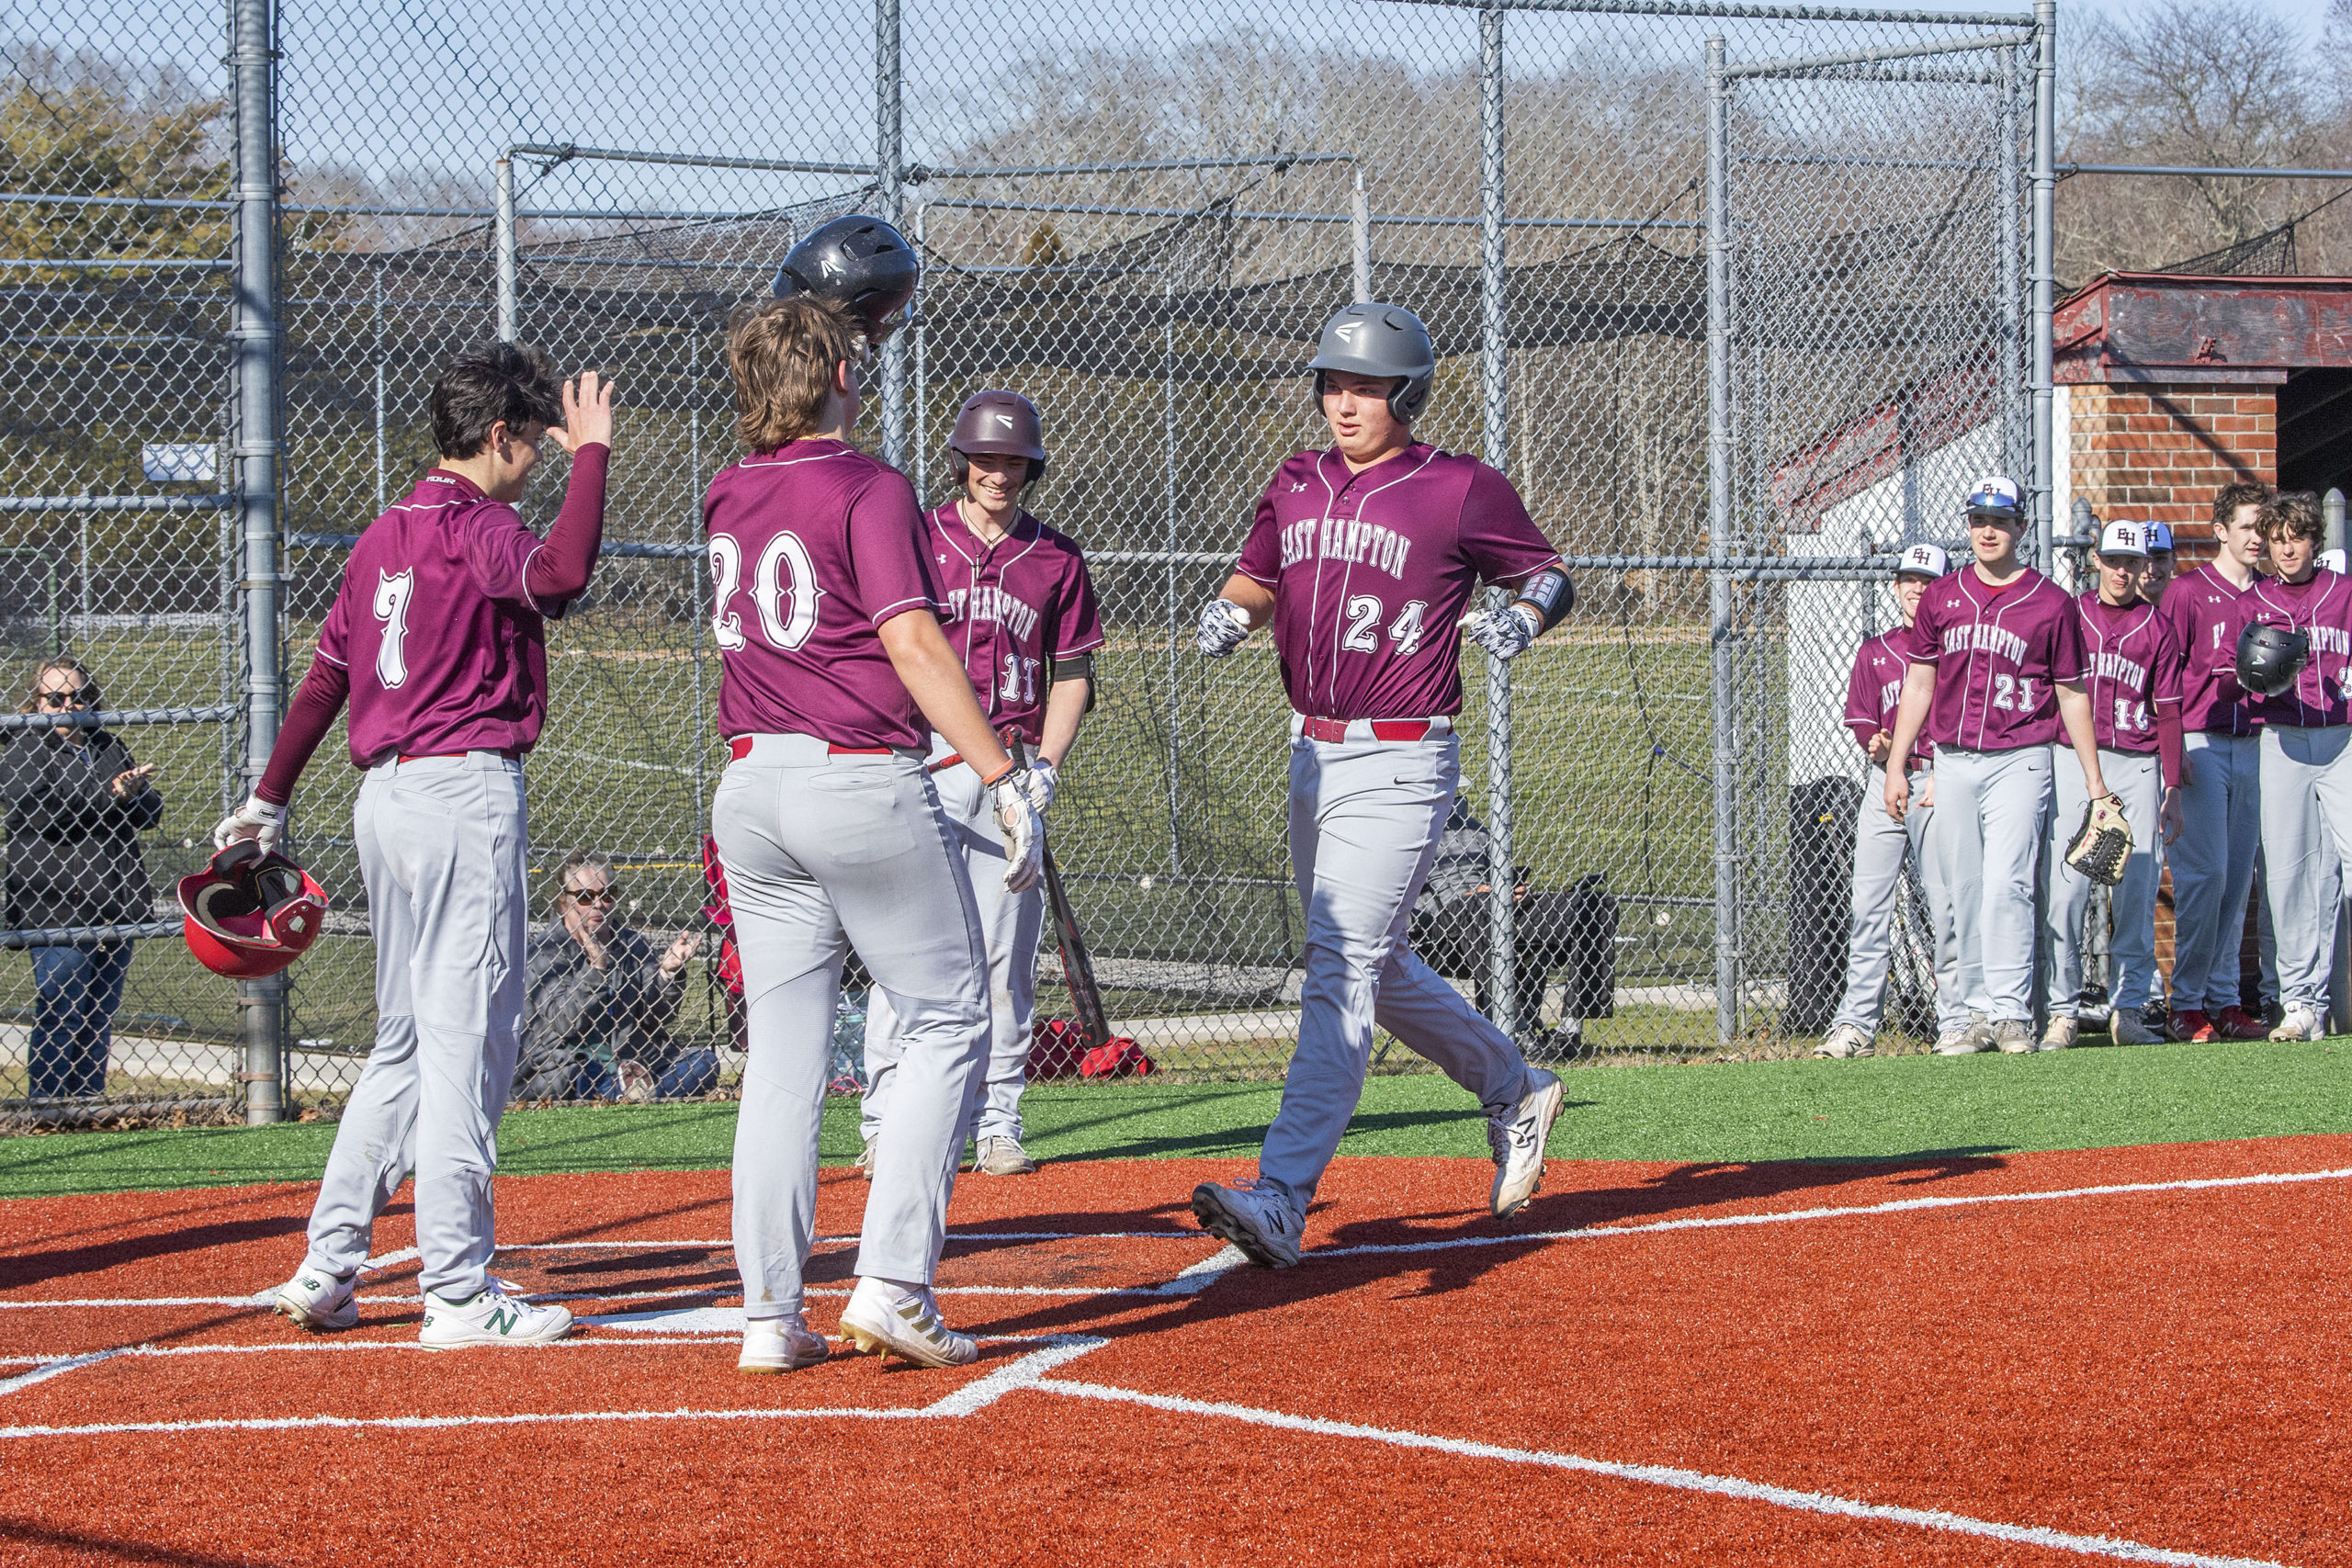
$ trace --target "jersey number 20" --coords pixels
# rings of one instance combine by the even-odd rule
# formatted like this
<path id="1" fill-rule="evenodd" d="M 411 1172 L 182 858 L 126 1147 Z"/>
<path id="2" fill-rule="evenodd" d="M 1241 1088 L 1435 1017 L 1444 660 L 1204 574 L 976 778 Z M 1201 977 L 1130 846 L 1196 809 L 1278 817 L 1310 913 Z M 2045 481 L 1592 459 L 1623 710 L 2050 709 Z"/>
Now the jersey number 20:
<path id="1" fill-rule="evenodd" d="M 797 651 L 816 628 L 820 591 L 815 586 L 813 564 L 805 547 L 792 532 L 779 532 L 772 537 L 754 566 L 750 593 L 764 640 L 779 651 Z M 713 637 L 722 651 L 740 651 L 748 645 L 741 616 L 728 608 L 741 585 L 742 559 L 739 541 L 724 534 L 711 536 L 707 548 L 714 583 Z"/>

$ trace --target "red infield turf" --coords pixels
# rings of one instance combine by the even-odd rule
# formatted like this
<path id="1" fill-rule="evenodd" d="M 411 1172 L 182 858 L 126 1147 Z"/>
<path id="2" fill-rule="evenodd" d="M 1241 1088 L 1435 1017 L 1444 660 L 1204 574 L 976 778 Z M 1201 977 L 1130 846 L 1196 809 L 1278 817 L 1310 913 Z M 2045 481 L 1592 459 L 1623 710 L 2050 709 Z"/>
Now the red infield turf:
<path id="1" fill-rule="evenodd" d="M 741 1378 L 724 1174 L 528 1178 L 502 1181 L 502 1275 L 569 1300 L 590 1325 L 575 1342 L 534 1351 L 421 1352 L 407 1211 L 388 1217 L 356 1331 L 302 1337 L 253 1302 L 298 1263 L 310 1190 L 288 1186 L 0 1204 L 0 1562 L 170 1563 L 1137 1562 L 2079 1562 L 2088 1560 L 2352 1564 L 2352 1263 L 2335 1241 L 2352 1222 L 2352 1137 L 1857 1166 L 1552 1165 L 1545 1192 L 1509 1228 L 1483 1217 L 1487 1167 L 1471 1161 L 1341 1161 L 1309 1222 L 1307 1262 L 1280 1275 L 1242 1268 L 1190 1222 L 1192 1183 L 1240 1173 L 1232 1163 L 1093 1162 L 961 1186 L 941 1286 L 950 1320 L 988 1337 L 978 1367 L 944 1374 L 847 1356 L 782 1379 Z M 849 1286 L 862 1185 L 843 1173 L 825 1179 L 812 1322 L 829 1330 Z"/>

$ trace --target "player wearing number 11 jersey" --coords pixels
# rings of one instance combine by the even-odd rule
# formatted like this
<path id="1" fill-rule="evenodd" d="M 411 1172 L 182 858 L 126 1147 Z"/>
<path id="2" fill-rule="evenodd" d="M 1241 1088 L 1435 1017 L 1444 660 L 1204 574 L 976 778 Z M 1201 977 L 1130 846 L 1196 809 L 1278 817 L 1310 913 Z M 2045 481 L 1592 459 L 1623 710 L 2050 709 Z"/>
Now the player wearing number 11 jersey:
<path id="1" fill-rule="evenodd" d="M 1231 653 L 1252 627 L 1271 620 L 1291 706 L 1289 846 L 1305 920 L 1300 1037 L 1252 1186 L 1202 1185 L 1193 1200 L 1200 1222 L 1263 1266 L 1296 1263 L 1301 1221 L 1362 1094 L 1375 1022 L 1472 1092 L 1487 1111 L 1497 1168 L 1490 1203 L 1498 1216 L 1516 1213 L 1541 1181 L 1544 1141 L 1563 1102 L 1558 1079 L 1527 1065 L 1516 1044 L 1410 951 L 1404 935 L 1457 788 L 1461 625 L 1497 659 L 1511 658 L 1568 610 L 1573 597 L 1559 558 L 1499 472 L 1412 440 L 1409 425 L 1428 399 L 1435 360 L 1423 323 L 1396 307 L 1368 303 L 1344 308 L 1327 323 L 1312 369 L 1336 447 L 1288 458 L 1259 501 L 1255 524 L 1221 597 L 1203 606 L 1198 645 L 1212 657 Z M 1517 590 L 1510 606 L 1464 617 L 1481 580 Z"/>

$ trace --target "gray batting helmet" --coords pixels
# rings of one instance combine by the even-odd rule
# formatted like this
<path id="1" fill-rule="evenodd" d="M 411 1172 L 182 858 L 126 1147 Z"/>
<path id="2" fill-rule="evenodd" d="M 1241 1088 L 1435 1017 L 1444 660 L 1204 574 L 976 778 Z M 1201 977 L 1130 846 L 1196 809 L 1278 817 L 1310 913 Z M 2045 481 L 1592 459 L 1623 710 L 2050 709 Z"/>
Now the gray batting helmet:
<path id="1" fill-rule="evenodd" d="M 2293 628 L 2256 623 L 2248 625 L 2239 636 L 2235 656 L 2235 672 L 2239 685 L 2247 692 L 2263 696 L 2277 695 L 2291 687 L 2309 656 L 2309 638 L 2305 632 Z"/>
<path id="2" fill-rule="evenodd" d="M 1325 391 L 1325 372 L 1336 371 L 1396 379 L 1386 402 L 1398 422 L 1409 423 L 1423 410 L 1430 395 L 1436 367 L 1431 338 L 1419 317 L 1402 308 L 1378 303 L 1354 303 L 1341 309 L 1325 323 L 1310 368 L 1315 372 L 1315 390 L 1318 402 Z"/>
<path id="3" fill-rule="evenodd" d="M 991 389 L 972 395 L 962 406 L 948 441 L 949 467 L 959 484 L 968 473 L 968 457 L 974 453 L 1028 458 L 1026 483 L 1034 482 L 1044 475 L 1046 458 L 1039 413 L 1029 399 L 1016 392 Z"/>
<path id="4" fill-rule="evenodd" d="M 872 216 L 852 215 L 831 220 L 810 232 L 786 254 L 773 283 L 773 293 L 778 299 L 807 293 L 847 306 L 865 321 L 875 339 L 886 336 L 899 324 L 921 276 L 920 262 L 912 247 L 891 224 Z"/>

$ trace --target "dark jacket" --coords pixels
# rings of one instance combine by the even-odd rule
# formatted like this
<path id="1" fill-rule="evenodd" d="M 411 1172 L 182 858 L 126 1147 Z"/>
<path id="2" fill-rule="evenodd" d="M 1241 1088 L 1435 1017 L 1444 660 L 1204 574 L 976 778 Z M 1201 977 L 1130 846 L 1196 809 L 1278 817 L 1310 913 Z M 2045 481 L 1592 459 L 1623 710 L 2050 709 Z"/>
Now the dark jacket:
<path id="1" fill-rule="evenodd" d="M 565 1097 L 571 1069 L 591 1059 L 594 1046 L 601 1042 L 614 1061 L 635 1060 L 658 1076 L 677 1054 L 668 1032 L 684 993 L 685 969 L 664 976 L 656 953 L 642 933 L 609 921 L 596 939 L 611 956 L 606 969 L 598 972 L 590 963 L 586 952 L 559 919 L 534 939 L 526 955 L 526 995 L 514 1093 L 527 1099 Z"/>
<path id="2" fill-rule="evenodd" d="M 136 765 L 128 749 L 111 733 L 97 729 L 79 747 L 46 728 L 12 732 L 0 750 L 0 795 L 6 808 L 6 921 L 12 931 L 144 921 L 153 918 L 153 891 L 143 863 L 138 834 L 157 825 L 164 816 L 163 797 L 152 787 L 120 799 L 108 787 L 112 779 Z"/>

